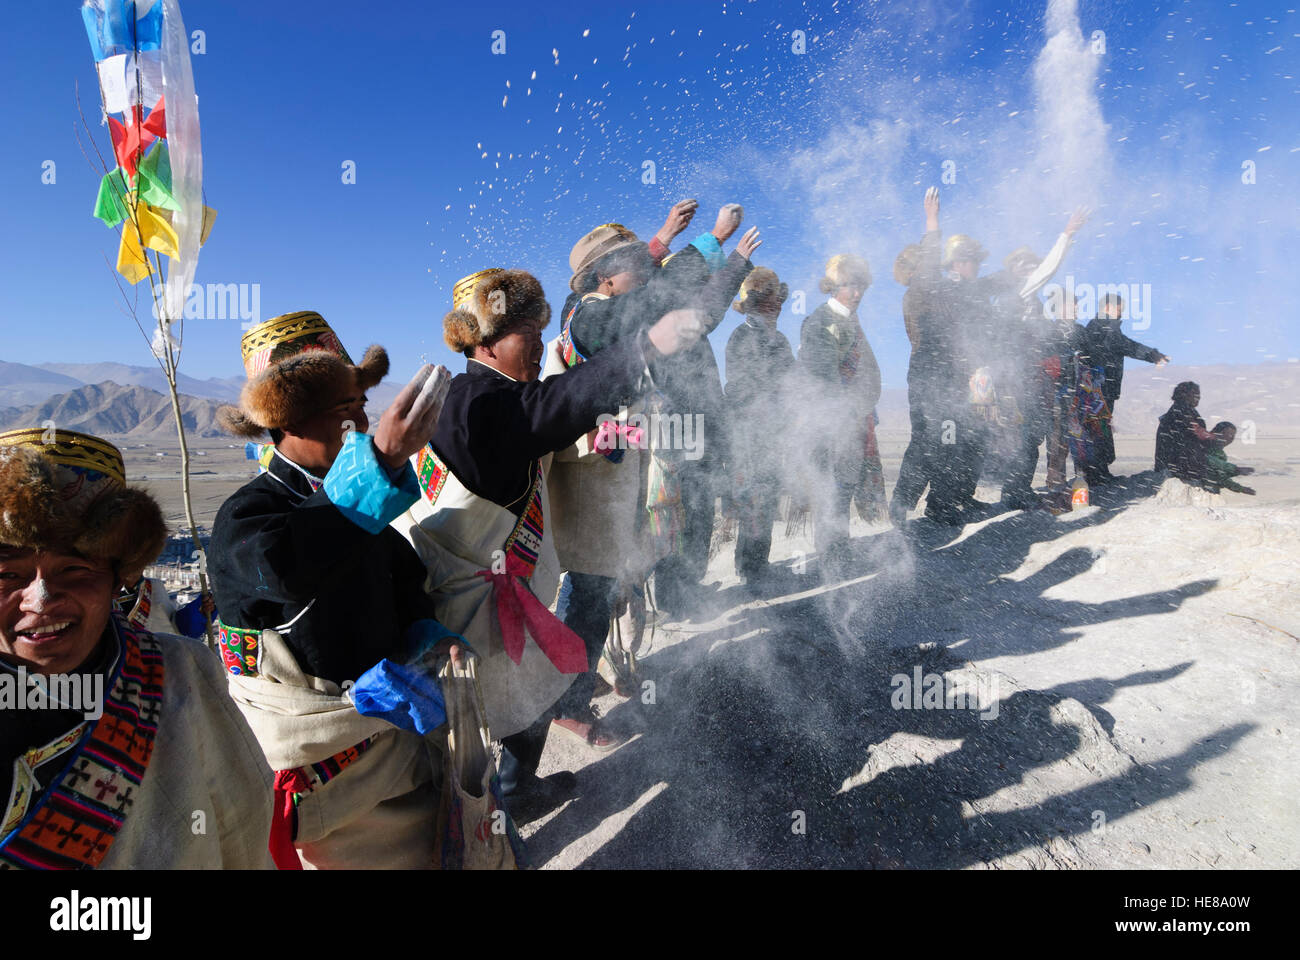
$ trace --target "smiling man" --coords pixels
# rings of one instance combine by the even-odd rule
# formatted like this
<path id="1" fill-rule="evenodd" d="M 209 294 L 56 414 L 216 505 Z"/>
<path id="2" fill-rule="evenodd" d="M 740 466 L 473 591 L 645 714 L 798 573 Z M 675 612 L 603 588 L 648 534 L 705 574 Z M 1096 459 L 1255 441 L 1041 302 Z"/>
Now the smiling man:
<path id="1" fill-rule="evenodd" d="M 147 492 L 126 486 L 121 454 L 114 446 L 89 434 L 35 429 L 0 433 L 0 684 L 17 696 L 0 697 L 0 869 L 174 868 L 270 868 L 266 842 L 271 816 L 271 776 L 249 728 L 227 696 L 218 660 L 196 641 L 132 627 L 112 603 L 123 583 L 134 582 L 162 548 L 167 533 L 159 507 Z"/>

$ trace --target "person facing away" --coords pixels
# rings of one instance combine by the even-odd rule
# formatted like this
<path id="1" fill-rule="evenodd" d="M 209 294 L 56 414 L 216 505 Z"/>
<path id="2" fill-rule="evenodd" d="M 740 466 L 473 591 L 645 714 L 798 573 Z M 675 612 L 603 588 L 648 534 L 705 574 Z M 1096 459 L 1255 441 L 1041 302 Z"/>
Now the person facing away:
<path id="1" fill-rule="evenodd" d="M 752 584 L 767 576 L 772 533 L 781 494 L 782 459 L 778 452 L 789 447 L 783 439 L 788 380 L 795 362 L 790 342 L 777 328 L 779 314 L 790 290 L 769 267 L 756 267 L 745 280 L 733 308 L 746 318 L 727 339 L 725 405 L 730 432 L 728 474 L 739 522 L 735 552 L 736 572 Z"/>

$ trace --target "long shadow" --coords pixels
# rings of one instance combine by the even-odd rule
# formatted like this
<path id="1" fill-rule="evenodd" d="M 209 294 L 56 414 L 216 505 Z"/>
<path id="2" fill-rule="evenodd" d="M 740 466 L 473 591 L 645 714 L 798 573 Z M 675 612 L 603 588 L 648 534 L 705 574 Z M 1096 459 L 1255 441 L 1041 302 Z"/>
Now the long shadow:
<path id="1" fill-rule="evenodd" d="M 1002 700 L 997 718 L 983 720 L 972 710 L 894 710 L 872 685 L 874 676 L 856 677 L 848 661 L 835 665 L 845 680 L 796 709 L 794 692 L 774 697 L 769 678 L 758 679 L 751 651 L 715 659 L 684 692 L 669 721 L 647 733 L 634 754 L 600 763 L 600 787 L 569 807 L 529 844 L 542 859 L 590 830 L 612 809 L 623 809 L 643 792 L 624 779 L 630 774 L 670 784 L 583 863 L 586 867 L 710 868 L 962 867 L 983 864 L 1024 851 L 1027 864 L 1070 861 L 1042 853 L 1056 838 L 1092 835 L 1099 810 L 1111 825 L 1139 809 L 1188 789 L 1192 767 L 1228 750 L 1250 727 L 1226 727 L 1204 742 L 1158 764 L 1136 766 L 1104 743 L 1086 742 L 1087 728 L 1060 724 L 1053 711 L 1065 698 L 1052 692 L 1019 691 Z M 898 733 L 952 743 L 949 754 L 907 762 L 907 751 L 895 749 L 861 784 L 846 786 L 846 772 L 859 773 L 877 746 Z M 1071 767 L 1068 787 L 1020 810 L 981 810 L 988 798 L 1033 779 L 1052 784 L 1049 768 L 1062 762 Z M 778 646 L 762 658 L 769 671 L 807 682 L 819 669 Z M 1168 674 L 1146 673 L 1122 678 L 1117 685 L 1161 682 Z M 928 671 L 944 668 L 945 654 L 931 650 L 922 666 Z M 905 668 L 909 654 L 898 650 L 894 667 Z"/>
<path id="2" fill-rule="evenodd" d="M 1027 654 L 1068 643 L 1082 626 L 1171 610 L 1215 585 L 1209 580 L 1099 604 L 1047 598 L 1046 590 L 1089 569 L 1097 558 L 1090 550 L 1072 549 L 1021 582 L 1004 578 L 1020 567 L 1034 545 L 1111 520 L 1124 504 L 1146 493 L 1131 483 L 1100 510 L 1064 523 L 1045 514 L 1017 514 L 991 522 L 955 544 L 946 531 L 932 537 L 925 527 L 860 538 L 854 544 L 856 582 L 832 583 L 813 595 L 799 595 L 814 579 L 789 575 L 725 622 L 657 652 L 643 664 L 658 683 L 655 704 L 628 702 L 610 713 L 610 722 L 642 736 L 582 771 L 582 794 L 528 840 L 533 862 L 544 863 L 662 781 L 669 784 L 583 864 L 587 866 L 853 866 L 968 866 L 1092 828 L 1088 816 L 1076 823 L 1056 796 L 1013 814 L 974 814 L 971 804 L 1086 749 L 1073 727 L 1054 723 L 1052 705 L 1077 697 L 1109 734 L 1114 721 L 1101 707 L 1117 686 L 1165 682 L 1187 665 L 1110 680 L 1096 678 L 1049 691 L 1018 691 L 1001 703 L 997 721 L 981 721 L 975 711 L 891 709 L 891 679 L 920 665 L 926 673 L 942 673 L 983 655 Z M 1208 753 L 1191 749 L 1158 768 L 1129 768 L 1074 792 L 1112 819 L 1187 788 L 1187 771 Z M 897 733 L 952 743 L 952 752 L 863 774 L 875 750 Z M 1226 728 L 1219 743 L 1235 742 L 1246 730 Z M 966 640 L 958 659 L 943 648 L 959 639 Z M 756 599 L 737 588 L 725 600 Z M 949 621 L 934 611 L 950 605 Z"/>

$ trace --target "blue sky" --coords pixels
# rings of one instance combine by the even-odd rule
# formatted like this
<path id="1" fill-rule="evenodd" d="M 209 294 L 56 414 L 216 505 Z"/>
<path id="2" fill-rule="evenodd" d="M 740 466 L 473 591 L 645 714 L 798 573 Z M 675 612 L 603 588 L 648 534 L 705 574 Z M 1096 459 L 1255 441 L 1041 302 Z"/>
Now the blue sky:
<path id="1" fill-rule="evenodd" d="M 1081 282 L 1151 284 L 1150 328 L 1134 334 L 1184 363 L 1285 361 L 1300 354 L 1293 276 L 1300 249 L 1300 107 L 1296 82 L 1298 14 L 1269 3 L 1078 3 L 1082 35 L 1104 31 L 1106 48 L 1085 91 L 1101 117 L 1073 119 L 1074 101 L 1043 96 L 1033 66 L 1045 44 L 1044 2 L 770 3 L 656 2 L 636 11 L 610 4 L 474 5 L 181 1 L 188 30 L 204 30 L 206 53 L 192 57 L 202 120 L 206 199 L 220 216 L 197 267 L 199 283 L 259 284 L 261 317 L 298 309 L 319 309 L 352 348 L 383 342 L 403 377 L 423 359 L 464 367 L 441 343 L 441 323 L 455 279 L 489 264 L 527 268 L 539 275 L 557 311 L 566 291 L 568 249 L 595 224 L 618 220 L 648 239 L 676 199 L 698 197 L 702 213 L 677 245 L 708 225 L 721 202 L 739 201 L 767 239 L 754 259 L 773 268 L 815 308 L 820 267 L 835 252 L 867 255 L 876 278 L 860 310 L 890 387 L 903 387 L 907 353 L 891 260 L 922 228 L 920 196 L 951 161 L 957 182 L 942 185 L 944 229 L 977 235 L 997 260 L 1023 242 L 1045 251 L 1079 199 L 1098 205 L 1062 272 Z M 5 269 L 3 361 L 152 362 L 104 263 L 116 255 L 117 236 L 90 216 L 99 177 L 76 145 L 76 83 L 100 151 L 110 151 L 107 128 L 99 126 L 94 68 L 76 0 L 14 4 L 0 60 L 9 132 L 0 160 L 10 208 L 0 250 Z M 182 371 L 200 377 L 239 374 L 240 319 L 187 322 Z M 740 317 L 731 312 L 714 338 L 717 355 Z M 799 317 L 788 306 L 780 325 L 797 345 Z M 491 53 L 493 30 L 505 30 L 506 54 Z M 806 32 L 806 54 L 791 51 L 795 29 Z M 56 162 L 56 183 L 41 183 L 46 160 Z M 342 183 L 343 162 L 356 164 L 356 184 Z M 655 183 L 642 183 L 646 160 L 655 162 Z M 1241 182 L 1246 161 L 1254 163 L 1254 184 Z"/>

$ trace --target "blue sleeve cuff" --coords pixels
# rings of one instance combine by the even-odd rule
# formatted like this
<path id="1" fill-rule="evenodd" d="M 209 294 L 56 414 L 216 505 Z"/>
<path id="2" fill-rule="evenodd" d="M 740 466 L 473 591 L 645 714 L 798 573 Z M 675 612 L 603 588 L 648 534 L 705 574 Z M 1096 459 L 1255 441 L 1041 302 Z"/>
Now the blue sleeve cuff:
<path id="1" fill-rule="evenodd" d="M 439 643 L 447 639 L 454 639 L 456 643 L 473 653 L 473 649 L 464 637 L 451 631 L 434 619 L 422 618 L 409 624 L 404 635 L 408 653 L 407 662 L 412 662 L 421 658 Z"/>
<path id="2" fill-rule="evenodd" d="M 725 265 L 725 258 L 722 252 L 721 244 L 711 232 L 705 232 L 693 240 L 690 245 L 697 249 L 704 258 L 709 267 L 711 273 L 719 270 Z"/>
<path id="3" fill-rule="evenodd" d="M 395 477 L 378 461 L 371 436 L 352 430 L 345 439 L 343 447 L 324 480 L 324 489 L 331 502 L 350 520 L 372 535 L 380 532 L 393 520 L 419 499 L 419 489 L 414 472 L 409 463 L 404 464 Z"/>

